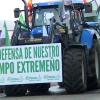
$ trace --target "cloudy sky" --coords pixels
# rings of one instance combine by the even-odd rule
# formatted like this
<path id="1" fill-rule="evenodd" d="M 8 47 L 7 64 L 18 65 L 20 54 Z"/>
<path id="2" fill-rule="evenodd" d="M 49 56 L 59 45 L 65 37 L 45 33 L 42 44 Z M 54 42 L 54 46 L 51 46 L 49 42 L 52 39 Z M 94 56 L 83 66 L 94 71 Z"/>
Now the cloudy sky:
<path id="1" fill-rule="evenodd" d="M 22 0 L 0 0 L 0 20 L 7 20 L 15 18 L 14 17 L 14 13 L 13 12 L 14 8 L 19 8 L 17 7 L 22 8 L 23 8 L 24 5 L 23 4 Z M 33 0 L 34 2 L 43 1 L 53 1 L 51 0 Z M 29 0 L 25 0 L 27 1 Z M 54 0 L 56 1 L 58 0 Z"/>
<path id="2" fill-rule="evenodd" d="M 0 0 L 0 20 L 6 20 L 13 19 L 14 15 L 13 10 L 15 9 L 13 8 L 20 7 L 22 8 L 23 6 L 23 4 L 21 0 Z"/>
<path id="3" fill-rule="evenodd" d="M 14 13 L 13 13 L 14 8 L 17 8 L 18 7 L 22 9 L 23 8 L 23 4 L 21 0 L 0 0 L 0 20 L 13 20 L 14 17 Z M 44 1 L 52 1 L 52 0 L 33 0 L 33 2 L 37 2 L 38 1 L 38 2 L 40 1 L 41 3 L 42 1 L 44 2 Z M 97 0 L 100 3 L 100 0 Z M 58 1 L 58 0 L 55 0 L 55 1 Z M 87 0 L 87 1 L 89 1 Z M 53 0 L 54 1 L 54 0 Z"/>

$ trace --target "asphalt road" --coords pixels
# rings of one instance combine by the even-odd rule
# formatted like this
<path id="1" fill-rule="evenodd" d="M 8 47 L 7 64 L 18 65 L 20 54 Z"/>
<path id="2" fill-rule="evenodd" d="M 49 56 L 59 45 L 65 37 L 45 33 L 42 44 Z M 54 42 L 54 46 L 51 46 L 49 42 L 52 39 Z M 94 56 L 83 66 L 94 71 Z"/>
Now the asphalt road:
<path id="1" fill-rule="evenodd" d="M 29 95 L 21 97 L 6 97 L 6 95 L 4 94 L 0 94 L 0 100 L 100 100 L 100 89 L 93 91 L 88 91 L 84 93 L 72 95 L 68 95 L 65 91 L 64 89 L 59 89 L 58 86 L 54 86 L 50 88 L 49 93 L 50 94 L 42 94 L 44 95 L 39 94 L 33 95 Z"/>

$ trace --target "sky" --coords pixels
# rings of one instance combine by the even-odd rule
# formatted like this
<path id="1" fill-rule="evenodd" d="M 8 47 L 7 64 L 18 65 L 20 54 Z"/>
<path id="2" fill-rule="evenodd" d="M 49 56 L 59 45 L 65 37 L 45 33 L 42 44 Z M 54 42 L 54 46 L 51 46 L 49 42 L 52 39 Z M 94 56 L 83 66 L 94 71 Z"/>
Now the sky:
<path id="1" fill-rule="evenodd" d="M 7 20 L 15 18 L 14 17 L 14 12 L 13 14 L 14 8 L 20 8 L 22 9 L 24 6 L 22 0 L 0 0 L 0 20 Z M 46 1 L 53 1 L 51 0 L 34 0 L 32 1 L 36 2 L 40 1 L 38 2 L 43 1 L 43 2 Z M 57 0 L 56 0 L 54 1 L 59 1 Z M 27 1 L 29 0 L 25 0 Z"/>
<path id="2" fill-rule="evenodd" d="M 0 0 L 0 20 L 13 20 L 14 18 L 14 12 L 13 14 L 14 8 L 21 8 L 22 10 L 23 6 L 24 6 L 22 1 L 20 0 Z M 40 0 L 40 1 L 40 2 L 44 1 L 42 2 L 47 1 L 51 1 L 53 0 Z M 33 0 L 35 2 L 39 1 L 39 0 Z M 100 5 L 100 0 L 97 0 L 99 3 Z M 59 0 L 54 0 L 57 1 Z M 88 1 L 89 0 L 87 0 L 87 1 Z"/>
<path id="3" fill-rule="evenodd" d="M 23 4 L 21 0 L 0 0 L 0 20 L 7 20 L 15 18 L 14 17 L 14 12 L 13 14 L 14 8 L 19 8 L 17 7 L 22 8 L 23 6 Z"/>

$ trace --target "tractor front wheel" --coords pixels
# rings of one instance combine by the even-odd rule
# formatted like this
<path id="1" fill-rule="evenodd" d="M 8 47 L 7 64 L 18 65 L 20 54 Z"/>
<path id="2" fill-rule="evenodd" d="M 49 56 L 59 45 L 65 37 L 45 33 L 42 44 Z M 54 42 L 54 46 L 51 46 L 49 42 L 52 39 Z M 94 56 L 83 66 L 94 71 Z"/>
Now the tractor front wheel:
<path id="1" fill-rule="evenodd" d="M 63 74 L 64 86 L 67 92 L 70 93 L 77 93 L 84 92 L 87 88 L 87 83 L 86 68 L 86 60 L 85 53 L 84 49 L 80 48 L 68 48 L 68 49 L 64 51 L 63 62 Z"/>
<path id="2" fill-rule="evenodd" d="M 89 76 L 88 77 L 87 87 L 89 91 L 90 90 L 97 89 L 99 87 L 100 75 L 100 48 L 97 38 L 95 41 L 94 39 L 93 49 L 92 47 L 89 51 L 89 67 L 91 68 L 89 68 L 92 74 Z"/>

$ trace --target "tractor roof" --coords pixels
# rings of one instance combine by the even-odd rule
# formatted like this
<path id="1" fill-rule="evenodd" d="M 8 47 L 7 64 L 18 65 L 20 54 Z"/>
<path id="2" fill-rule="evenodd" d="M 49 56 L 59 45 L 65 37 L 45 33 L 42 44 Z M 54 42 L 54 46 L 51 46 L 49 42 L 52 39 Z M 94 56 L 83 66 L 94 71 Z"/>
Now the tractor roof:
<path id="1" fill-rule="evenodd" d="M 36 3 L 32 5 L 35 7 L 50 7 L 55 6 L 55 7 L 63 4 L 63 2 L 59 2 L 61 1 L 57 2 L 50 2 L 40 3 Z"/>

